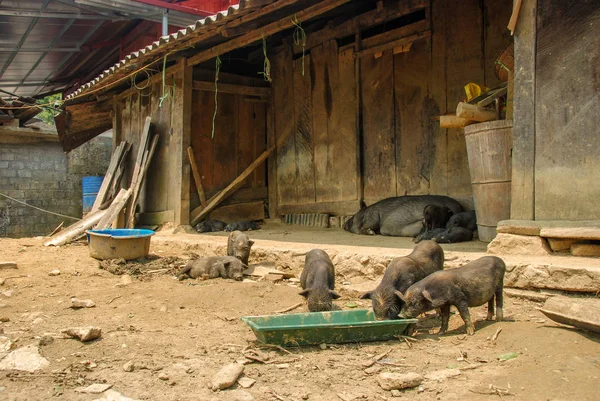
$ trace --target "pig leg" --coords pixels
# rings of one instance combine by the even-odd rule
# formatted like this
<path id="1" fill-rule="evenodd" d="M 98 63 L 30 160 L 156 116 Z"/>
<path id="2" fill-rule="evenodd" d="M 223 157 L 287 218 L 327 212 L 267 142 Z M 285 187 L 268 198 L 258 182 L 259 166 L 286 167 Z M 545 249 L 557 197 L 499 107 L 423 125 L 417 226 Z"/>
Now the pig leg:
<path id="1" fill-rule="evenodd" d="M 466 329 L 466 333 L 469 335 L 473 335 L 475 331 L 475 329 L 470 317 L 470 311 L 469 313 L 468 303 L 464 302 L 462 302 L 457 305 L 456 305 L 461 317 L 465 323 Z"/>
<path id="2" fill-rule="evenodd" d="M 494 297 L 492 297 L 488 302 L 488 310 L 487 314 L 486 319 L 487 320 L 489 321 L 493 319 L 494 309 Z"/>
<path id="3" fill-rule="evenodd" d="M 445 305 L 440 308 L 441 314 L 442 322 L 440 330 L 438 334 L 444 334 L 448 329 L 448 325 L 450 314 L 450 305 Z"/>
<path id="4" fill-rule="evenodd" d="M 213 265 L 212 265 L 209 271 L 208 279 L 212 279 L 220 277 L 227 278 L 227 273 L 226 275 L 225 267 L 223 263 L 217 263 Z"/>
<path id="5" fill-rule="evenodd" d="M 495 293 L 496 307 L 496 321 L 502 321 L 503 319 L 503 288 L 499 288 Z"/>

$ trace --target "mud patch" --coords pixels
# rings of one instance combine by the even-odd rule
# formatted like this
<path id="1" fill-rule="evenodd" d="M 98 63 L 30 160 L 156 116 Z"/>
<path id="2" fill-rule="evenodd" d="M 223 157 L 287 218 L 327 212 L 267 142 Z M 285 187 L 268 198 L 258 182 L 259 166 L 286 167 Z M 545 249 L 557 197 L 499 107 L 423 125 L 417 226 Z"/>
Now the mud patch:
<path id="1" fill-rule="evenodd" d="M 182 258 L 175 256 L 170 256 L 162 257 L 155 255 L 149 255 L 148 257 L 135 260 L 127 261 L 123 259 L 112 259 L 99 262 L 99 268 L 116 275 L 122 275 L 127 274 L 136 277 L 141 280 L 149 279 L 154 276 L 159 275 L 174 275 L 188 262 L 190 258 Z"/>

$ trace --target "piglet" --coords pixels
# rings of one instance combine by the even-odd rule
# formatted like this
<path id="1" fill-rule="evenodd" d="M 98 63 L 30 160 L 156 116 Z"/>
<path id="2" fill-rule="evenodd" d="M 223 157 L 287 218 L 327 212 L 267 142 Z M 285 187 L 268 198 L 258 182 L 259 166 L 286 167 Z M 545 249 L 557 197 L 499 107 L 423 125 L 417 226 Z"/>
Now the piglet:
<path id="1" fill-rule="evenodd" d="M 315 312 L 330 311 L 333 306 L 332 299 L 337 299 L 341 296 L 334 291 L 335 279 L 335 272 L 333 264 L 327 253 L 320 249 L 313 249 L 306 254 L 305 261 L 305 265 L 300 277 L 300 281 L 303 291 L 298 293 L 308 299 L 308 308 L 310 312 Z"/>
<path id="2" fill-rule="evenodd" d="M 254 243 L 247 235 L 239 231 L 232 231 L 228 238 L 227 251 L 227 256 L 233 256 L 239 259 L 243 264 L 247 265 L 248 263 L 251 248 Z"/>
<path id="3" fill-rule="evenodd" d="M 486 256 L 469 263 L 459 268 L 451 269 L 436 272 L 411 285 L 405 292 L 397 291 L 398 296 L 405 302 L 399 315 L 403 318 L 414 318 L 423 313 L 437 308 L 441 309 L 442 322 L 439 334 L 447 332 L 451 305 L 456 306 L 466 326 L 466 332 L 470 335 L 474 334 L 475 329 L 470 317 L 469 308 L 479 306 L 488 303 L 488 311 L 486 320 L 491 320 L 494 313 L 494 298 L 496 305 L 496 320 L 500 322 L 503 318 L 503 280 L 506 268 L 504 261 L 496 256 Z"/>
<path id="4" fill-rule="evenodd" d="M 185 267 L 178 272 L 176 276 L 180 280 L 187 278 L 199 278 L 212 279 L 220 277 L 233 279 L 237 281 L 243 281 L 243 270 L 248 267 L 242 263 L 239 259 L 231 256 L 215 256 L 213 257 L 207 257 L 199 258 L 189 262 Z"/>

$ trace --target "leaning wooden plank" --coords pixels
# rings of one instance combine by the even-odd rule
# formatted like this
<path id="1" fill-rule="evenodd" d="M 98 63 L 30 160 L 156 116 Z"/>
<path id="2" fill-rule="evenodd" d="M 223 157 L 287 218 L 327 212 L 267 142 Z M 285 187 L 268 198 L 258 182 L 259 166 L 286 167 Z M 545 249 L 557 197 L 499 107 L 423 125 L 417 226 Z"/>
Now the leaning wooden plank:
<path id="1" fill-rule="evenodd" d="M 118 216 L 121 211 L 129 199 L 132 193 L 132 189 L 121 189 L 121 190 L 112 203 L 110 207 L 106 209 L 106 214 L 100 219 L 94 229 L 106 229 L 111 227 L 114 221 Z"/>
<path id="2" fill-rule="evenodd" d="M 193 147 L 188 147 L 187 152 L 188 150 L 188 155 L 190 162 L 192 172 L 196 186 L 201 205 L 202 208 L 205 208 L 207 204 L 205 195 L 203 187 L 201 181 L 201 177 L 198 170 L 193 151 Z"/>
<path id="3" fill-rule="evenodd" d="M 143 163 L 143 166 L 141 170 L 138 178 L 135 184 L 131 189 L 133 190 L 132 194 L 132 198 L 130 204 L 130 209 L 127 210 L 132 214 L 126 215 L 126 227 L 133 228 L 134 224 L 135 210 L 139 196 L 139 193 L 144 180 L 145 176 L 150 164 L 158 142 L 159 136 L 155 135 L 152 140 L 152 142 Z"/>
<path id="4" fill-rule="evenodd" d="M 103 204 L 107 196 L 115 174 L 120 160 L 125 147 L 125 143 L 121 142 L 115 149 L 112 155 L 110 162 L 95 200 L 91 210 L 92 212 L 98 210 L 101 204 Z"/>
<path id="5" fill-rule="evenodd" d="M 381 45 L 374 46 L 370 48 L 359 51 L 354 54 L 354 58 L 361 58 L 369 55 L 373 55 L 377 53 L 386 51 L 401 46 L 407 45 L 418 40 L 426 38 L 431 36 L 431 31 L 427 30 L 427 31 L 422 32 L 404 37 Z"/>
<path id="6" fill-rule="evenodd" d="M 204 208 L 195 215 L 190 216 L 191 220 L 191 225 L 193 226 L 206 216 L 221 202 L 234 192 L 243 184 L 245 179 L 276 149 L 276 146 L 272 146 L 264 152 L 249 166 L 230 184 L 223 190 Z"/>
<path id="7" fill-rule="evenodd" d="M 457 107 L 456 112 L 457 117 L 463 118 L 480 122 L 491 121 L 497 119 L 497 114 L 495 110 L 491 110 L 480 107 L 476 105 L 472 105 L 464 102 L 460 102 Z"/>
<path id="8" fill-rule="evenodd" d="M 90 213 L 83 219 L 75 223 L 51 237 L 49 240 L 44 243 L 44 246 L 58 246 L 63 245 L 80 236 L 82 233 L 96 225 L 105 214 L 107 210 L 98 210 L 98 211 Z"/>
<path id="9" fill-rule="evenodd" d="M 112 181 L 111 186 L 107 195 L 108 199 L 113 198 L 117 195 L 117 191 L 121 186 L 121 181 L 125 171 L 127 167 L 127 156 L 131 148 L 131 143 L 127 143 L 117 169 L 114 177 Z"/>
<path id="10" fill-rule="evenodd" d="M 138 179 L 139 181 L 140 172 L 143 167 L 143 161 L 146 150 L 147 152 L 148 139 L 151 126 L 151 117 L 146 117 L 144 125 L 143 131 L 140 138 L 140 142 L 132 176 L 132 181 L 129 186 L 129 188 L 134 188 L 137 184 Z M 130 203 L 127 208 L 126 213 L 126 218 L 129 216 L 133 217 L 135 213 L 135 204 Z M 126 228 L 127 226 L 127 219 L 126 222 Z"/>

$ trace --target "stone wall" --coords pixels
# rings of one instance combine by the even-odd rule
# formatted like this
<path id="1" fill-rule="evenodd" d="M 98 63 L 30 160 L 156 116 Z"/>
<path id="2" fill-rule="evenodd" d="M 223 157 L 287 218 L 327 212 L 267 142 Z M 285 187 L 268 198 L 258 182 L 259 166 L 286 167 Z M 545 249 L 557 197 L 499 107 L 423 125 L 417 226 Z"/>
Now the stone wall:
<path id="1" fill-rule="evenodd" d="M 109 164 L 113 140 L 109 137 L 99 136 L 69 153 L 64 153 L 58 142 L 26 144 L 0 144 L 0 193 L 4 194 L 37 207 L 61 214 L 80 218 L 82 214 L 82 193 L 81 178 L 90 175 L 104 175 Z M 22 237 L 48 234 L 63 221 L 65 226 L 71 224 L 73 220 L 42 212 L 0 196 L 0 237 Z"/>

